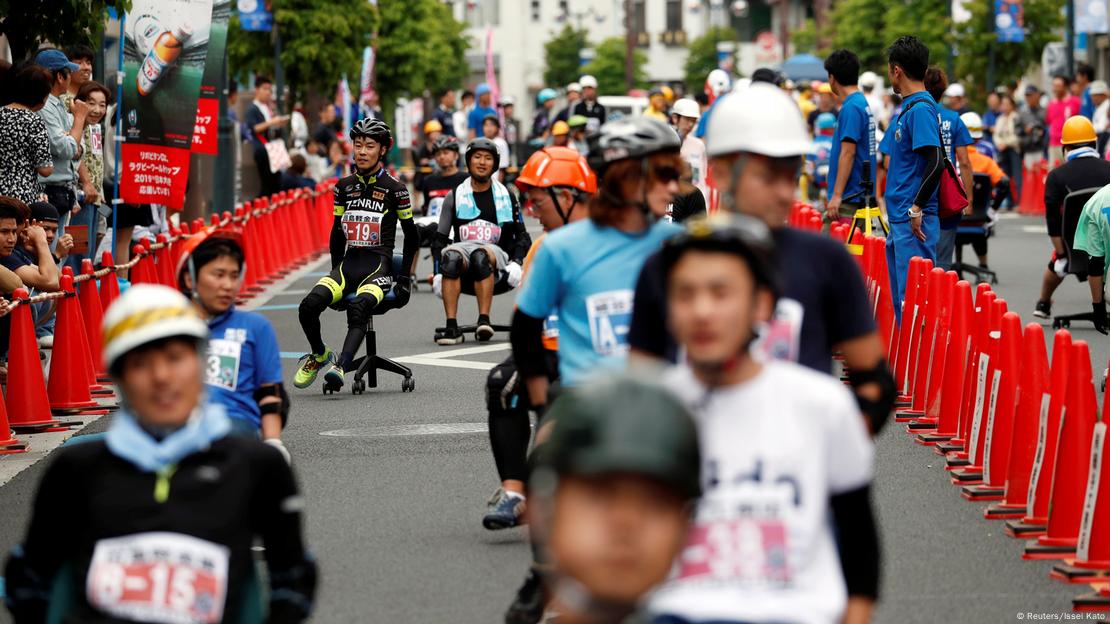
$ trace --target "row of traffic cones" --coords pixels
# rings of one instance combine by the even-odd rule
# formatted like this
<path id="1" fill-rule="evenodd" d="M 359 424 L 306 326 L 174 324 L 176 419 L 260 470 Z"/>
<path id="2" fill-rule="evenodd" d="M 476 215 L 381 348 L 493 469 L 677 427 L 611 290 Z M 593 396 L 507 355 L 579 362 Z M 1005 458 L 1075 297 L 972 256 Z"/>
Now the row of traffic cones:
<path id="1" fill-rule="evenodd" d="M 1028 540 L 1022 559 L 1059 559 L 1050 576 L 1073 583 L 1110 582 L 1110 461 L 1102 461 L 1107 425 L 1099 420 L 1088 345 L 1063 330 L 1056 331 L 1050 365 L 1042 326 L 1033 322 L 1022 327 L 1021 318 L 986 284 L 978 284 L 973 295 L 970 284 L 920 258 L 911 259 L 901 325 L 888 331 L 881 307 L 890 298 L 879 293 L 888 280 L 880 269 L 884 240 L 865 241 L 864 266 L 877 319 L 900 394 L 896 421 L 904 422 L 915 441 L 943 455 L 952 481 L 967 500 L 992 502 L 983 512 L 988 520 L 1006 520 L 1006 535 Z M 1110 592 L 1105 589 L 1074 599 L 1075 610 L 1110 611 Z M 1109 397 L 1102 411 L 1110 409 Z"/>
<path id="2" fill-rule="evenodd" d="M 81 423 L 72 419 L 58 420 L 60 416 L 99 416 L 117 407 L 103 362 L 101 327 L 104 311 L 121 295 L 115 270 L 102 271 L 98 283 L 91 260 L 83 261 L 80 280 L 66 267 L 60 280 L 61 292 L 47 295 L 57 301 L 54 343 L 48 376 L 44 374 L 32 322 L 29 293 L 21 288 L 12 295 L 18 303 L 12 311 L 7 392 L 0 402 L 0 454 L 27 452 L 30 447 L 15 435 L 66 430 Z M 331 180 L 310 191 L 282 193 L 236 210 L 236 215 L 213 216 L 212 226 L 235 223 L 244 227 L 244 240 L 250 284 L 244 284 L 244 292 L 289 270 L 326 247 L 331 220 Z M 132 249 L 137 260 L 130 272 L 131 283 L 154 283 L 176 288 L 176 268 L 185 238 L 205 227 L 200 219 L 171 228 L 170 236 L 160 235 L 153 245 L 147 240 Z M 103 267 L 118 268 L 109 252 L 102 256 Z"/>

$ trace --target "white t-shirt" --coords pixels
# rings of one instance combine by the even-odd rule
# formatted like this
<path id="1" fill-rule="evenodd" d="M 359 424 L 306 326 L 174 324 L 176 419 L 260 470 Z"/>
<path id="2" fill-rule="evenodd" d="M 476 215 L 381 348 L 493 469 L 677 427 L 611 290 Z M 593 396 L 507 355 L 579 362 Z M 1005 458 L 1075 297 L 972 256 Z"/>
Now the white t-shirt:
<path id="1" fill-rule="evenodd" d="M 850 392 L 833 378 L 789 362 L 769 362 L 757 377 L 739 386 L 715 390 L 706 399 L 706 389 L 685 365 L 670 370 L 663 383 L 694 411 L 698 425 L 702 459 L 703 497 L 699 500 L 686 547 L 676 561 L 670 579 L 653 594 L 648 607 L 652 614 L 674 615 L 693 621 L 791 622 L 821 624 L 838 622 L 848 600 L 831 525 L 830 496 L 861 488 L 872 480 L 873 446 L 856 403 Z"/>

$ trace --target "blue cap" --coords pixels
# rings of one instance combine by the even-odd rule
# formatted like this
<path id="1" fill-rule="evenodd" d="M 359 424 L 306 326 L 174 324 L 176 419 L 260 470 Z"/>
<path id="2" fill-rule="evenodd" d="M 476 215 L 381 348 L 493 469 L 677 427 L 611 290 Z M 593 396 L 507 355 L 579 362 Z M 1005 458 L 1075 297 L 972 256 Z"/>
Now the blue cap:
<path id="1" fill-rule="evenodd" d="M 66 69 L 71 72 L 77 71 L 80 67 L 76 64 L 71 62 L 61 50 L 53 49 L 47 49 L 38 53 L 34 59 L 34 63 L 50 70 Z"/>
<path id="2" fill-rule="evenodd" d="M 480 96 L 491 92 L 490 86 L 486 83 L 480 83 L 477 87 L 475 91 L 476 96 Z"/>

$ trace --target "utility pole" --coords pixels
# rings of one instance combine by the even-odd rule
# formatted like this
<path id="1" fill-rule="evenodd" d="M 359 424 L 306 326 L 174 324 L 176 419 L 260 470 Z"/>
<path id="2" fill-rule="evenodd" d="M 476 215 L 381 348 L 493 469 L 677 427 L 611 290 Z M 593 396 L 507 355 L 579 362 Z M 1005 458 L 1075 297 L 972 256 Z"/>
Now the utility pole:
<path id="1" fill-rule="evenodd" d="M 625 78 L 626 87 L 626 91 L 631 91 L 634 87 L 634 57 L 636 49 L 637 37 L 634 26 L 633 0 L 624 0 L 625 15 L 626 37 Z"/>

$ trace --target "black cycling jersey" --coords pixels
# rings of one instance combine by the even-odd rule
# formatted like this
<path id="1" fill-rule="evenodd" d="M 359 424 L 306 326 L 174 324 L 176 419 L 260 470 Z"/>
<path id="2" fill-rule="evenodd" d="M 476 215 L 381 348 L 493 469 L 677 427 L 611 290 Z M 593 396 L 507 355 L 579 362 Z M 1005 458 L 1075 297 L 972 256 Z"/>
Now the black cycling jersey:
<path id="1" fill-rule="evenodd" d="M 365 260 L 367 254 L 384 256 L 391 261 L 395 244 L 397 224 L 399 220 L 406 235 L 405 253 L 406 259 L 404 266 L 410 266 L 418 245 L 418 235 L 412 221 L 413 216 L 410 197 L 407 187 L 382 167 L 376 174 L 363 176 L 356 172 L 339 180 L 334 189 L 334 220 L 330 243 L 333 268 L 346 258 L 348 265 Z M 414 246 L 410 251 L 409 239 L 414 240 Z"/>
<path id="2" fill-rule="evenodd" d="M 707 212 L 705 199 L 700 189 L 694 187 L 691 192 L 675 196 L 673 201 L 668 210 L 668 215 L 672 221 L 679 223 L 683 222 L 690 218 L 706 216 Z"/>
<path id="3" fill-rule="evenodd" d="M 269 572 L 269 622 L 301 622 L 310 614 L 316 586 L 316 567 L 302 543 L 301 512 L 303 505 L 292 471 L 280 454 L 257 440 L 227 436 L 213 442 L 206 450 L 187 456 L 172 469 L 158 473 L 145 472 L 110 451 L 105 441 L 86 442 L 62 448 L 48 467 L 39 486 L 26 539 L 7 562 L 5 574 L 9 604 L 17 622 L 43 622 L 51 585 L 60 570 L 66 570 L 78 595 L 70 621 L 93 622 L 128 622 L 145 618 L 108 613 L 120 603 L 112 579 L 142 577 L 170 584 L 169 599 L 156 593 L 144 599 L 148 605 L 164 606 L 183 592 L 194 597 L 195 602 L 182 598 L 188 608 L 210 608 L 219 586 L 226 586 L 222 622 L 237 622 L 248 581 L 255 575 L 252 547 L 256 538 L 261 539 Z"/>

